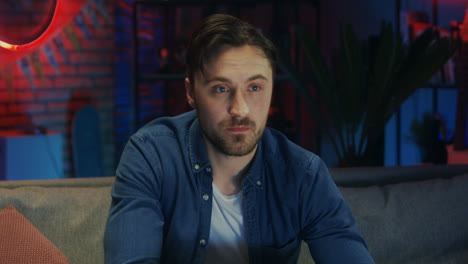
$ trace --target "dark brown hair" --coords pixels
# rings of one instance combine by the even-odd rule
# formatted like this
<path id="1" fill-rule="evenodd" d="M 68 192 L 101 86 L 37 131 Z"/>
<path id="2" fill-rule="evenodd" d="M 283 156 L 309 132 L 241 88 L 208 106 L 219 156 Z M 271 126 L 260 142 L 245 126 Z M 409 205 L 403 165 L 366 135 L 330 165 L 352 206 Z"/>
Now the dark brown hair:
<path id="1" fill-rule="evenodd" d="M 255 46 L 261 49 L 266 57 L 269 61 L 274 75 L 277 61 L 277 53 L 274 44 L 255 28 L 250 24 L 230 15 L 222 14 L 215 14 L 206 18 L 198 29 L 194 32 L 187 51 L 186 58 L 186 74 L 192 83 L 194 75 L 198 70 L 204 75 L 204 66 L 225 47 L 239 47 L 245 45 L 250 45 Z"/>

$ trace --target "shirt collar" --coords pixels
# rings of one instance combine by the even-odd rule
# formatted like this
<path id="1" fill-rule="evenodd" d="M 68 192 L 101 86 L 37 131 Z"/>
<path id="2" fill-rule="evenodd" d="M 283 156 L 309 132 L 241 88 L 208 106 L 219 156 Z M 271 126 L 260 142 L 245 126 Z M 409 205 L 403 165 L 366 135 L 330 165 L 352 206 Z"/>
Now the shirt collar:
<path id="1" fill-rule="evenodd" d="M 262 189 L 264 185 L 264 148 L 263 150 L 264 142 L 265 132 L 268 132 L 266 127 L 264 134 L 259 141 L 255 155 L 251 162 L 252 162 L 250 170 L 248 172 L 244 177 L 242 183 L 242 188 L 243 190 L 251 186 Z"/>
<path id="2" fill-rule="evenodd" d="M 195 118 L 189 129 L 189 151 L 191 166 L 192 171 L 197 172 L 203 169 L 209 165 L 209 161 L 207 152 L 199 122 L 198 118 Z"/>

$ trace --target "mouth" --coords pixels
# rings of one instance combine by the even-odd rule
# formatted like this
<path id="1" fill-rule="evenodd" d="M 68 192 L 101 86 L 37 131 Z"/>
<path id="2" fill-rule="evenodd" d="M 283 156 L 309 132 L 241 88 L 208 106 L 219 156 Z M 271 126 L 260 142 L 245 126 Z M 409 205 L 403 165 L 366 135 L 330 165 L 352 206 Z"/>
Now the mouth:
<path id="1" fill-rule="evenodd" d="M 239 126 L 234 126 L 226 128 L 227 131 L 233 133 L 244 133 L 250 130 L 250 127 L 248 126 L 241 125 Z"/>

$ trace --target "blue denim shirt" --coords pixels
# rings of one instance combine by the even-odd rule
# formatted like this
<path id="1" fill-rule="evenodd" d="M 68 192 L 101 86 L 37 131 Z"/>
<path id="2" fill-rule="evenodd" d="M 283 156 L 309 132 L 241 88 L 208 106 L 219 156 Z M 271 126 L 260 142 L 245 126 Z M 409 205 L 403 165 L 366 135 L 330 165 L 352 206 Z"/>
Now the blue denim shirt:
<path id="1" fill-rule="evenodd" d="M 111 194 L 112 202 L 104 238 L 106 263 L 204 263 L 209 238 L 212 203 L 212 172 L 196 114 L 192 111 L 173 118 L 161 118 L 151 122 L 131 137 L 122 155 Z M 250 169 L 242 181 L 243 201 L 243 215 L 250 263 L 296 263 L 302 239 L 307 242 L 313 257 L 317 263 L 373 263 L 365 244 L 358 232 L 357 225 L 348 207 L 331 178 L 327 168 L 319 157 L 297 146 L 275 130 L 266 128 L 260 141 Z"/>

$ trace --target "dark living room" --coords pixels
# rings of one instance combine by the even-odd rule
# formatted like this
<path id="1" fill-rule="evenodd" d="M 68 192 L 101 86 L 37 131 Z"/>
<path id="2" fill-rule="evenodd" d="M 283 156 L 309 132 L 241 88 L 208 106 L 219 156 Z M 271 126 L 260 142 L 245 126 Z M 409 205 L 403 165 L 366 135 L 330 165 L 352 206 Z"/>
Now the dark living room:
<path id="1" fill-rule="evenodd" d="M 468 263 L 468 212 L 466 208 L 468 181 L 468 0 L 390 0 L 386 1 L 302 0 L 285 1 L 211 0 L 7 0 L 0 3 L 0 261 L 4 255 L 8 263 L 33 263 L 26 260 L 31 256 L 39 263 L 104 263 L 103 236 L 111 202 L 111 191 L 122 155 L 133 135 L 151 121 L 165 117 L 175 117 L 194 110 L 186 91 L 186 56 L 191 36 L 204 19 L 213 14 L 229 14 L 249 23 L 275 44 L 278 56 L 266 126 L 281 133 L 291 142 L 319 157 L 329 170 L 329 175 L 345 199 L 357 221 L 370 253 L 376 263 Z M 315 263 L 306 244 L 302 243 L 298 263 Z M 11 227 L 11 210 L 21 223 L 28 225 L 28 233 Z M 34 254 L 31 248 L 49 253 Z M 20 248 L 19 258 L 12 248 Z M 163 163 L 172 161 L 162 156 Z"/>

